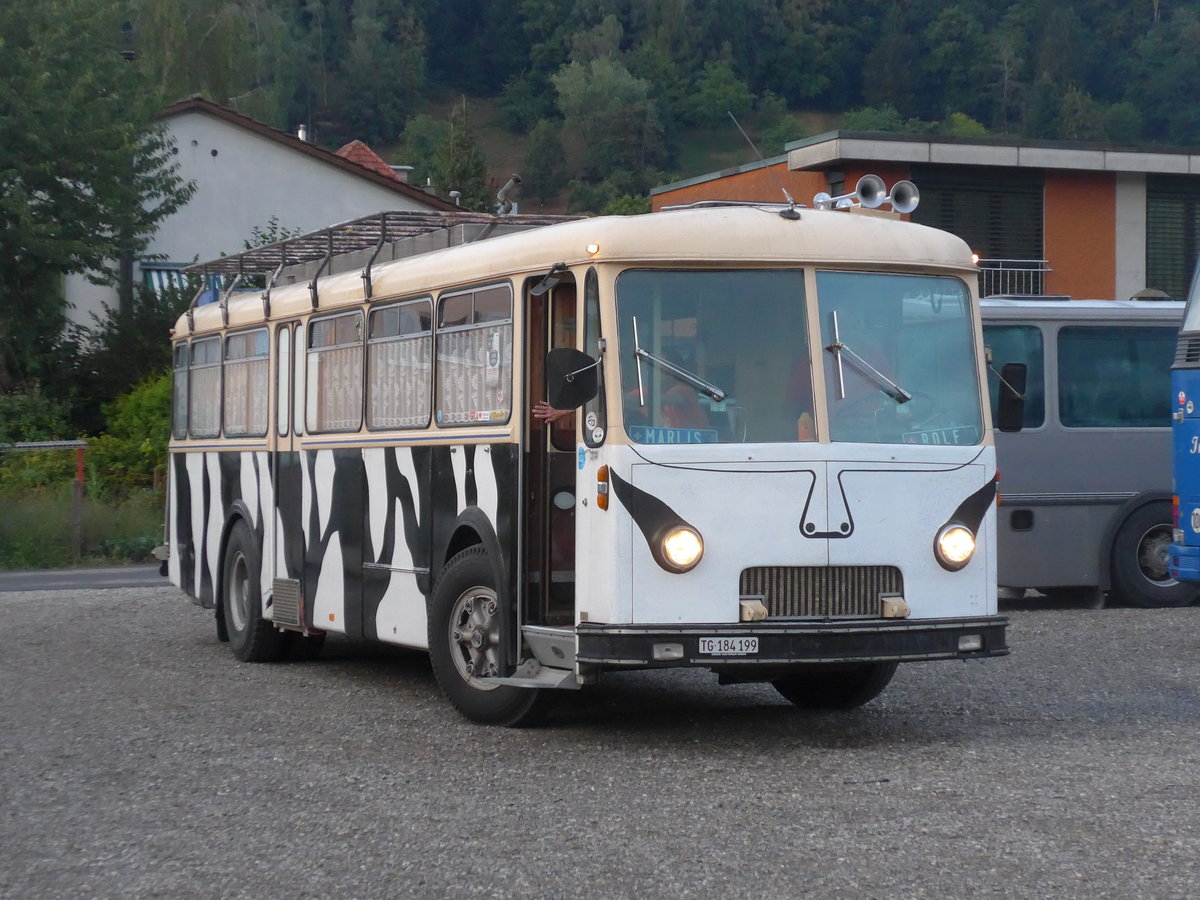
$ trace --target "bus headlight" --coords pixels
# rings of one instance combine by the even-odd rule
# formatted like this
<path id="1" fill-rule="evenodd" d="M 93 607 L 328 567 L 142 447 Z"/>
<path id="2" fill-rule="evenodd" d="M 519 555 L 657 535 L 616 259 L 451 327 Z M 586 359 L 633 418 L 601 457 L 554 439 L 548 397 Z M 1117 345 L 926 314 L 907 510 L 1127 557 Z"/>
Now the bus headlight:
<path id="1" fill-rule="evenodd" d="M 963 525 L 951 523 L 945 526 L 939 531 L 935 540 L 935 554 L 938 561 L 943 567 L 951 571 L 961 570 L 972 558 L 976 546 L 974 534 Z"/>
<path id="2" fill-rule="evenodd" d="M 676 526 L 668 531 L 661 541 L 661 561 L 672 571 L 679 573 L 687 572 L 697 565 L 703 554 L 703 540 L 697 531 L 687 526 Z"/>

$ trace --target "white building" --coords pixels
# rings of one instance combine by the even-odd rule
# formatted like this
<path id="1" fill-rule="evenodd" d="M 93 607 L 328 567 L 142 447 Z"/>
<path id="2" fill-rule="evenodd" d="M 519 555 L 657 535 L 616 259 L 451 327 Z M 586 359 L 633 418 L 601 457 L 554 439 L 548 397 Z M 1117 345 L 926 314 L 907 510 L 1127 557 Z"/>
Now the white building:
<path id="1" fill-rule="evenodd" d="M 197 187 L 192 199 L 176 213 L 162 222 L 145 252 L 145 259 L 135 263 L 133 278 L 151 284 L 161 283 L 184 265 L 242 251 L 256 227 L 265 230 L 273 216 L 281 229 L 310 231 L 384 210 L 456 210 L 455 206 L 408 184 L 382 166 L 370 168 L 206 100 L 192 97 L 166 107 L 158 116 L 172 138 L 180 176 Z M 86 326 L 94 325 L 93 315 L 103 315 L 103 305 L 116 306 L 116 290 L 91 284 L 82 274 L 67 277 L 65 288 L 70 320 Z"/>

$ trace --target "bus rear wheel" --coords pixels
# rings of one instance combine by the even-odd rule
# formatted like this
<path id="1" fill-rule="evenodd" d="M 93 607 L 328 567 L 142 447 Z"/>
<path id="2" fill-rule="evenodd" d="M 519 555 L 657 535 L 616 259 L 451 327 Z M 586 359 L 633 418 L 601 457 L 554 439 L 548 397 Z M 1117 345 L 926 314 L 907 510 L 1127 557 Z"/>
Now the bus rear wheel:
<path id="1" fill-rule="evenodd" d="M 898 664 L 893 662 L 830 666 L 813 666 L 772 681 L 772 685 L 785 698 L 800 708 L 816 710 L 849 710 L 865 704 L 879 695 L 891 681 Z"/>
<path id="2" fill-rule="evenodd" d="M 222 582 L 222 617 L 231 648 L 238 659 L 245 662 L 264 662 L 280 660 L 284 651 L 284 635 L 262 616 L 260 554 L 257 542 L 248 525 L 240 520 L 233 526 L 225 551 Z"/>
<path id="3" fill-rule="evenodd" d="M 543 689 L 517 687 L 493 683 L 490 676 L 497 675 L 503 616 L 492 567 L 484 548 L 477 545 L 460 552 L 447 563 L 434 588 L 429 617 L 429 648 L 434 675 L 444 694 L 462 715 L 474 722 L 510 726 L 534 725 L 543 719 L 550 699 Z"/>
<path id="4" fill-rule="evenodd" d="M 1169 574 L 1169 550 L 1172 538 L 1172 517 L 1170 503 L 1157 501 L 1138 508 L 1121 525 L 1112 544 L 1112 589 L 1118 599 L 1134 606 L 1146 608 L 1179 607 L 1192 603 L 1198 594 L 1194 585 L 1178 581 Z"/>

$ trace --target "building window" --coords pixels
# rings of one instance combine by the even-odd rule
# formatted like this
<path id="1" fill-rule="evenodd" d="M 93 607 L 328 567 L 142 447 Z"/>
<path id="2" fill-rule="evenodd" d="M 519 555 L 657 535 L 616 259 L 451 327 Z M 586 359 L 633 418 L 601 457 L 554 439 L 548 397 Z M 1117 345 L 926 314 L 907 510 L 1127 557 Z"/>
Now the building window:
<path id="1" fill-rule="evenodd" d="M 1190 279 L 1200 252 L 1200 179 L 1175 176 L 1147 176 L 1146 287 L 1163 291 L 1173 299 L 1182 300 L 1186 298 Z"/>
<path id="2" fill-rule="evenodd" d="M 963 166 L 913 166 L 912 178 L 921 192 L 920 204 L 912 214 L 912 221 L 948 231 L 962 238 L 980 258 L 987 272 L 996 274 L 982 286 L 984 295 L 1012 293 L 1037 295 L 1044 293 L 1044 173 L 1040 170 Z"/>

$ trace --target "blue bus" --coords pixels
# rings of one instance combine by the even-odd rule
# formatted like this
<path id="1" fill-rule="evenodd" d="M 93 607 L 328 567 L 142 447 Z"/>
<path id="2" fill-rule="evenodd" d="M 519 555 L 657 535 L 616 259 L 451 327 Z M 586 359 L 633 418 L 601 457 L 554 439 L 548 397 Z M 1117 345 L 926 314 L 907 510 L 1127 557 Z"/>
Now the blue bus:
<path id="1" fill-rule="evenodd" d="M 1181 581 L 1200 582 L 1200 260 L 1198 260 L 1186 304 L 1171 374 L 1172 394 L 1173 476 L 1174 480 L 1173 515 L 1174 521 L 1173 540 L 1170 549 L 1170 575 Z"/>

